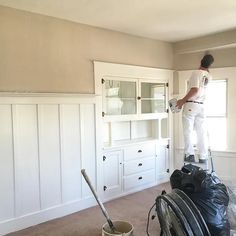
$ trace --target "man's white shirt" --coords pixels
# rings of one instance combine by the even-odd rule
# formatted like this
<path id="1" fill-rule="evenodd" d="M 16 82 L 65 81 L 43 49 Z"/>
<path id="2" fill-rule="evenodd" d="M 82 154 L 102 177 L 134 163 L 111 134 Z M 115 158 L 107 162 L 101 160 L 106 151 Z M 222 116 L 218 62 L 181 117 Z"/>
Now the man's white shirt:
<path id="1" fill-rule="evenodd" d="M 199 88 L 198 92 L 195 96 L 191 97 L 191 101 L 203 102 L 205 101 L 206 93 L 207 86 L 210 80 L 212 80 L 212 77 L 208 71 L 204 70 L 196 70 L 195 72 L 194 70 L 191 76 L 188 81 L 188 91 L 187 91 L 188 93 L 190 89 L 195 87 Z"/>

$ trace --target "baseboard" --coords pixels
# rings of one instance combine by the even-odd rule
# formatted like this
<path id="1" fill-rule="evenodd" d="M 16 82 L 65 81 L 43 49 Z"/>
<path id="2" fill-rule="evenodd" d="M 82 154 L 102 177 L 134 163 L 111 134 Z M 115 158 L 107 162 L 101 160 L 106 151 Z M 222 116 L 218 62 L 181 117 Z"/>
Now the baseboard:
<path id="1" fill-rule="evenodd" d="M 157 179 L 157 183 L 158 185 L 161 184 L 165 183 L 170 181 L 170 174 L 166 174 L 166 175 L 161 177 L 160 175 Z"/>
<path id="2" fill-rule="evenodd" d="M 0 222 L 0 235 L 4 235 L 13 232 L 27 228 L 47 221 L 62 217 L 76 212 L 93 206 L 97 204 L 93 197 L 89 197 L 89 198 L 72 202 L 57 206 L 37 212 L 36 212 L 16 218 L 11 219 L 6 221 Z"/>

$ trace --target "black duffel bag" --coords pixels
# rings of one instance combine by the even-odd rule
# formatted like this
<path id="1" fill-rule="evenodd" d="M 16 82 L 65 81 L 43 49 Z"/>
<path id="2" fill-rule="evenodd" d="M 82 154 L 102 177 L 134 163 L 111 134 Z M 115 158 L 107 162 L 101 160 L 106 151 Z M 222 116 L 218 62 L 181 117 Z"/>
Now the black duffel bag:
<path id="1" fill-rule="evenodd" d="M 191 199 L 195 204 L 201 213 L 207 225 L 212 236 L 230 236 L 230 226 L 229 221 L 227 215 L 227 207 L 229 203 L 229 198 L 226 186 L 222 184 L 218 177 L 214 173 L 210 174 L 198 167 L 190 164 L 184 166 L 181 170 L 175 170 L 171 176 L 170 179 L 172 189 L 177 188 L 185 192 Z"/>

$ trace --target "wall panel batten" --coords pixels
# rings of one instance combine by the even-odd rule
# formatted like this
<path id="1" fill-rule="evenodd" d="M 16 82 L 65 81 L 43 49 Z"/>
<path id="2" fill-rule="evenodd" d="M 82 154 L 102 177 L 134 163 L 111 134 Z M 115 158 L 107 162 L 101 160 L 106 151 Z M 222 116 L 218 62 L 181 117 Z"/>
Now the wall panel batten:
<path id="1" fill-rule="evenodd" d="M 13 151 L 12 128 L 12 120 L 11 105 L 0 105 L 0 163 L 1 161 L 0 168 L 0 221 L 6 220 L 10 218 L 14 217 L 14 162 Z"/>
<path id="2" fill-rule="evenodd" d="M 62 177 L 62 140 L 61 131 L 62 133 L 61 127 L 62 123 L 61 125 L 61 116 L 60 112 L 61 104 L 58 104 L 58 125 L 59 125 L 58 129 L 59 137 L 58 136 L 59 140 L 59 156 L 60 172 L 60 202 L 63 203 L 63 197 L 62 182 L 63 182 Z"/>
<path id="3" fill-rule="evenodd" d="M 38 165 L 38 170 L 39 186 L 39 202 L 40 210 L 42 210 L 42 206 L 41 191 L 41 176 L 40 161 L 40 153 L 39 144 L 40 140 L 39 137 L 40 139 L 39 134 L 39 106 L 40 105 L 36 104 L 36 111 L 37 117 L 36 115 L 37 121 L 37 135 L 38 145 L 37 149 L 38 153 L 38 161 L 37 159 Z"/>
<path id="4" fill-rule="evenodd" d="M 86 171 L 95 189 L 96 187 L 96 181 L 95 177 L 96 173 L 96 149 L 91 149 L 91 147 L 95 147 L 95 109 L 94 104 L 89 104 L 87 105 L 81 104 L 80 107 L 81 120 L 80 118 L 81 126 L 81 137 L 82 145 L 81 143 L 82 150 L 82 154 L 81 158 L 82 162 L 82 166 Z M 89 197 L 91 196 L 91 192 L 84 180 L 83 179 L 82 186 L 82 196 L 85 197 Z"/>

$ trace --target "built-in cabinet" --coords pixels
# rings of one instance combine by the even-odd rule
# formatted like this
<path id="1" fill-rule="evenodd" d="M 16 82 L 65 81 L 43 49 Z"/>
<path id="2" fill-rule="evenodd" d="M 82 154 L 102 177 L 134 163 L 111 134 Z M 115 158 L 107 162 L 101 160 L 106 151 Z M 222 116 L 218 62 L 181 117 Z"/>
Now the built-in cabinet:
<path id="1" fill-rule="evenodd" d="M 95 89 L 97 94 L 101 96 L 102 105 L 101 110 L 100 123 L 102 128 L 101 137 L 101 158 L 103 162 L 102 168 L 103 178 L 103 186 L 102 188 L 104 200 L 108 200 L 114 198 L 150 187 L 162 182 L 168 181 L 171 164 L 171 149 L 172 143 L 170 129 L 171 121 L 167 103 L 170 96 L 170 92 L 172 81 L 172 71 L 121 65 L 97 62 L 95 62 Z"/>
<path id="2" fill-rule="evenodd" d="M 124 191 L 128 191 L 140 186 L 147 184 L 155 183 L 155 166 L 156 150 L 156 146 L 155 142 L 146 142 L 148 143 L 144 143 L 137 145 L 133 145 L 124 148 L 124 177 L 123 181 L 124 185 Z"/>
<path id="3" fill-rule="evenodd" d="M 150 187 L 158 183 L 164 182 L 169 176 L 169 168 L 170 163 L 169 156 L 169 140 L 166 140 L 161 143 L 156 140 L 151 140 L 149 141 L 138 142 L 135 144 L 126 144 L 115 147 L 105 148 L 103 155 L 103 162 L 104 184 L 103 188 L 104 194 L 104 198 L 109 199 L 145 188 Z"/>

